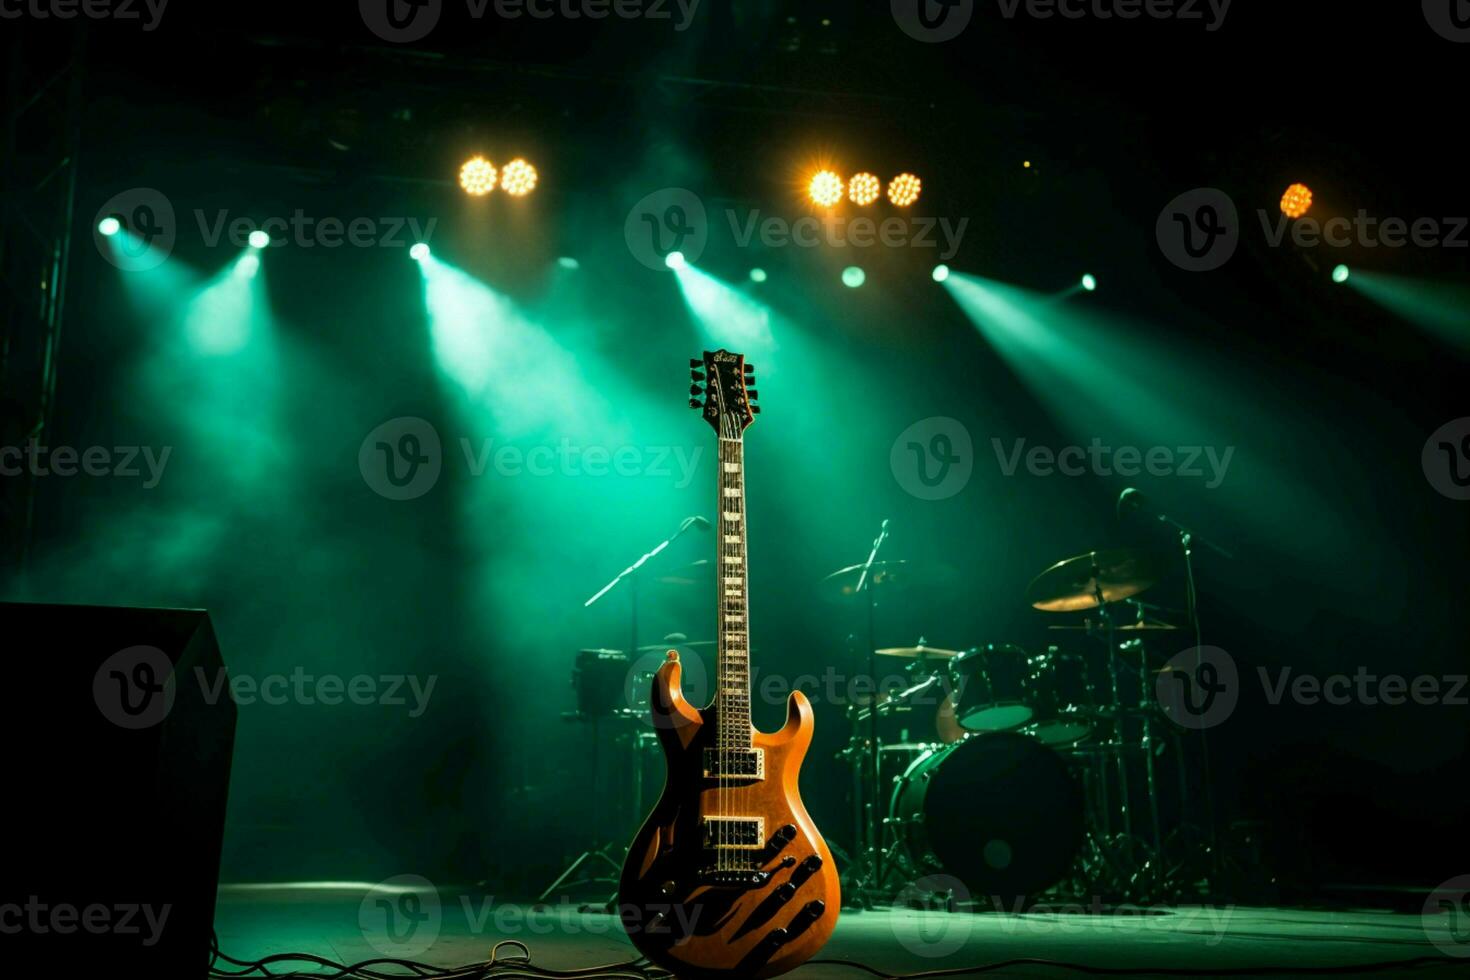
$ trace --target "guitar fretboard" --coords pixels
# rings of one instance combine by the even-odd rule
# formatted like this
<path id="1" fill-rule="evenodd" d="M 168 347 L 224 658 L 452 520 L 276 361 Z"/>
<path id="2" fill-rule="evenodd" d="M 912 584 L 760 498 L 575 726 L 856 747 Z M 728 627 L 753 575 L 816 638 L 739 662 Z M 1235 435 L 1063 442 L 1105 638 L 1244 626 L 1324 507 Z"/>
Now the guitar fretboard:
<path id="1" fill-rule="evenodd" d="M 717 680 L 718 746 L 727 749 L 749 749 L 752 745 L 748 635 L 748 615 L 743 445 L 739 438 L 722 437 L 719 441 L 719 489 L 717 533 L 717 578 L 719 646 Z"/>

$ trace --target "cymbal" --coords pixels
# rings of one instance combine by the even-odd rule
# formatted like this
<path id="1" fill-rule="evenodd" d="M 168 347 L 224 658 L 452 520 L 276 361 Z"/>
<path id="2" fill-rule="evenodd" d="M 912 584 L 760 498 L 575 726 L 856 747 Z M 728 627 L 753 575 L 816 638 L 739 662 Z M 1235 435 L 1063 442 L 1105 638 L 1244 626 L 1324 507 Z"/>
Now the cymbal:
<path id="1" fill-rule="evenodd" d="M 1113 549 L 1086 553 L 1057 563 L 1041 573 L 1028 586 L 1026 599 L 1034 607 L 1044 611 L 1065 612 L 1097 608 L 1099 591 L 1103 602 L 1117 602 L 1142 592 L 1158 581 L 1160 573 L 1157 560 L 1150 554 L 1130 549 Z"/>
<path id="2" fill-rule="evenodd" d="M 942 589 L 954 583 L 959 575 L 952 566 L 936 562 L 917 562 L 906 560 L 875 561 L 868 570 L 868 579 L 864 586 L 891 593 Z M 858 595 L 858 583 L 864 571 L 865 562 L 843 568 L 824 577 L 818 586 L 825 598 L 838 601 L 846 600 Z"/>
<path id="3" fill-rule="evenodd" d="M 959 656 L 961 651 L 952 650 L 927 646 L 922 643 L 916 646 L 908 647 L 882 648 L 875 650 L 877 655 L 908 658 L 945 659 Z"/>
<path id="4" fill-rule="evenodd" d="M 713 584 L 713 563 L 702 559 L 672 569 L 665 575 L 655 577 L 651 580 L 655 585 L 678 587 L 705 586 Z"/>

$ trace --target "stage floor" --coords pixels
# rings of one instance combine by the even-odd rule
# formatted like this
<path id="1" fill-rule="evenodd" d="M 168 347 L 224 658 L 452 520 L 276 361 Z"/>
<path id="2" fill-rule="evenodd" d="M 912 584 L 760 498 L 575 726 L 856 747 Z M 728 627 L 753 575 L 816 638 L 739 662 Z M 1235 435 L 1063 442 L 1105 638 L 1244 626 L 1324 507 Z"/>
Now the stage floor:
<path id="1" fill-rule="evenodd" d="M 857 960 L 889 975 L 956 969 L 1030 957 L 1132 972 L 1187 970 L 1197 975 L 1265 967 L 1334 968 L 1338 975 L 1352 975 L 1354 966 L 1444 955 L 1449 948 L 1470 955 L 1470 941 L 1454 947 L 1447 918 L 1376 911 L 1332 911 L 1251 907 L 1181 907 L 1167 911 L 1127 914 L 1093 911 L 958 914 L 904 909 L 844 913 L 820 959 Z M 223 953 L 251 961 L 271 954 L 307 952 L 348 964 L 389 954 L 450 967 L 484 959 L 495 942 L 512 938 L 529 945 L 535 965 L 561 970 L 624 962 L 638 955 L 612 915 L 581 911 L 569 903 L 536 908 L 524 903 L 506 903 L 482 893 L 427 889 L 403 880 L 395 890 L 374 889 L 367 883 L 331 882 L 221 886 L 215 925 Z M 1392 968 L 1373 975 L 1464 976 L 1470 973 L 1470 957 L 1457 962 Z M 815 963 L 793 974 L 802 980 L 853 980 L 869 975 L 850 966 Z M 1080 972 L 1042 965 L 1019 965 L 984 973 L 989 977 L 1085 976 Z M 293 966 L 279 963 L 272 971 L 285 972 Z"/>

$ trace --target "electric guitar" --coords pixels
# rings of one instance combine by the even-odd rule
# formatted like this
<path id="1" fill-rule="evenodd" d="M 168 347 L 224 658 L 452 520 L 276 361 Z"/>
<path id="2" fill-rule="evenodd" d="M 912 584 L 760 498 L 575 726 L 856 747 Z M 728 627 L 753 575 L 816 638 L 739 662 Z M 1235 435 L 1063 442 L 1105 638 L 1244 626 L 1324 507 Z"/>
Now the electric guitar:
<path id="1" fill-rule="evenodd" d="M 658 965 L 686 978 L 771 977 L 795 968 L 821 948 L 833 931 L 840 906 L 839 882 L 831 853 L 803 806 L 798 791 L 799 770 L 814 733 L 813 711 L 803 692 L 790 693 L 785 726 L 771 735 L 754 730 L 751 722 L 743 434 L 758 412 L 753 372 L 742 356 L 720 349 L 691 362 L 691 408 L 699 409 L 718 435 L 717 567 L 718 663 L 716 692 L 710 704 L 699 710 L 683 698 L 678 653 L 672 650 L 653 680 L 651 708 L 668 769 L 663 794 L 632 843 L 620 880 L 619 905 L 624 926 L 637 949 Z"/>

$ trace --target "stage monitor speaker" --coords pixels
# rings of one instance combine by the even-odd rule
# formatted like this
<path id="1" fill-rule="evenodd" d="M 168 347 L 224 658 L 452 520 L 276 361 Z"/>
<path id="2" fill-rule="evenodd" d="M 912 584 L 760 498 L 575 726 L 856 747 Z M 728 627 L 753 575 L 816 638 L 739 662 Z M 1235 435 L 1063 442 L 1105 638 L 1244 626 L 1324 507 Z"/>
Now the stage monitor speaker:
<path id="1" fill-rule="evenodd" d="M 6 837 L 0 884 L 0 967 L 8 975 L 113 976 L 205 978 L 208 969 L 236 711 L 207 611 L 0 603 L 0 629 L 10 683 L 0 708 L 0 730 L 5 736 Z"/>

